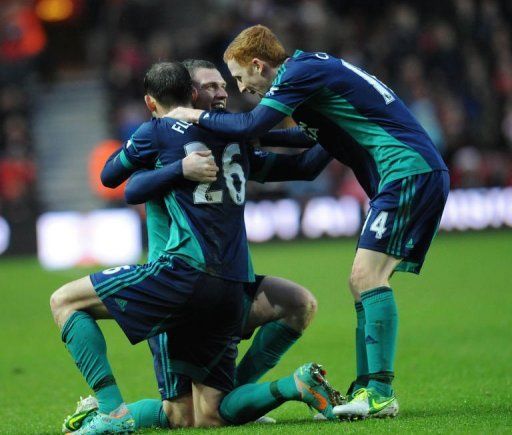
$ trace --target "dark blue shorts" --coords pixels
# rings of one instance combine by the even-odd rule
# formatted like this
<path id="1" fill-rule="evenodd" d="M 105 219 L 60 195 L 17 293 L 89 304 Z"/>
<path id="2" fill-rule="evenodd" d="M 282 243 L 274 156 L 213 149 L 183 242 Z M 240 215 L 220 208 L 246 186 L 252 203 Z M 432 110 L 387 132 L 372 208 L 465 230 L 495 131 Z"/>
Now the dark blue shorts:
<path id="1" fill-rule="evenodd" d="M 155 373 L 159 392 L 161 396 L 162 400 L 170 400 L 191 393 L 192 387 L 192 380 L 189 376 L 177 373 L 171 369 L 169 354 L 169 342 L 167 333 L 163 333 L 148 339 L 148 343 L 152 354 Z M 256 275 L 254 283 L 244 283 L 244 309 L 243 324 L 245 324 L 249 314 L 252 302 L 262 281 L 266 276 Z"/>
<path id="2" fill-rule="evenodd" d="M 168 351 L 162 364 L 174 373 L 187 376 L 193 380 L 223 391 L 230 391 L 233 387 L 233 382 L 237 348 L 242 333 L 244 313 L 244 283 L 229 281 L 209 275 L 194 268 L 177 258 L 164 257 L 154 262 L 138 266 L 123 266 L 90 275 L 91 280 L 98 295 L 131 342 L 135 344 L 163 332 L 168 332 Z"/>
<path id="3" fill-rule="evenodd" d="M 429 173 L 410 176 L 387 184 L 370 202 L 370 207 L 358 243 L 358 248 L 362 248 L 385 253 L 402 260 L 395 270 L 410 272 L 418 274 L 420 271 L 431 243 L 437 232 L 449 191 L 449 175 L 447 171 L 434 171 Z"/>
<path id="4" fill-rule="evenodd" d="M 192 389 L 192 380 L 189 376 L 172 372 L 170 364 L 167 333 L 163 333 L 148 339 L 148 343 L 153 357 L 153 363 L 159 392 L 161 396 L 162 400 L 170 400 L 191 393 Z"/>

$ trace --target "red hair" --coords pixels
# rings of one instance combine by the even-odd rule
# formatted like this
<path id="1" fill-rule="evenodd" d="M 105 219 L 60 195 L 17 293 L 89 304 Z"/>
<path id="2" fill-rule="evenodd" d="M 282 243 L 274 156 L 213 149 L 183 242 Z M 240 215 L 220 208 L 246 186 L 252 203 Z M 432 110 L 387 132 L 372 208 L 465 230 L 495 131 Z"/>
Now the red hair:
<path id="1" fill-rule="evenodd" d="M 282 44 L 270 29 L 262 25 L 256 25 L 245 29 L 238 35 L 234 39 L 227 48 L 223 56 L 225 63 L 229 60 L 233 59 L 243 66 L 247 66 L 255 57 L 267 62 L 273 67 L 280 65 L 288 57 Z"/>

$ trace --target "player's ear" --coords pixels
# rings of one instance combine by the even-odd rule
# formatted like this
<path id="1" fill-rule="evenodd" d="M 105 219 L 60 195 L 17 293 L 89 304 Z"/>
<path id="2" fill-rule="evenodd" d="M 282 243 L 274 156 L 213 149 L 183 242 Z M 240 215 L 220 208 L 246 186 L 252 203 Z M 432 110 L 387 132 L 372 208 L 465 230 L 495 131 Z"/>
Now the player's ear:
<path id="1" fill-rule="evenodd" d="M 146 106 L 151 113 L 155 112 L 157 108 L 156 105 L 154 98 L 149 95 L 146 94 L 144 97 L 145 102 Z"/>
<path id="2" fill-rule="evenodd" d="M 265 67 L 265 62 L 258 58 L 253 58 L 251 62 L 251 65 L 254 71 L 259 74 L 261 75 L 262 74 Z"/>
<path id="3" fill-rule="evenodd" d="M 198 91 L 193 85 L 192 90 L 192 103 L 194 104 L 196 101 L 198 97 Z"/>

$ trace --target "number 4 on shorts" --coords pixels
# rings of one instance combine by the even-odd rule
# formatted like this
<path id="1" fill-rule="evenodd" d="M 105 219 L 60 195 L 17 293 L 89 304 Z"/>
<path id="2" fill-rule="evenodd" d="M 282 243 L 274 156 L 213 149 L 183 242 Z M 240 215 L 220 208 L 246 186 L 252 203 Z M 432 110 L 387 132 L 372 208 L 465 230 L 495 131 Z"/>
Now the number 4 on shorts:
<path id="1" fill-rule="evenodd" d="M 386 230 L 386 224 L 388 216 L 388 212 L 384 211 L 381 211 L 376 218 L 372 223 L 370 227 L 370 231 L 375 232 L 375 239 L 381 239 Z M 367 224 L 370 219 L 371 214 L 372 210 L 371 209 L 367 216 L 361 232 L 364 233 Z"/>
<path id="2" fill-rule="evenodd" d="M 381 211 L 372 223 L 370 227 L 370 231 L 375 232 L 375 238 L 380 240 L 383 236 L 387 228 L 385 227 L 388 216 L 388 212 L 384 211 Z"/>

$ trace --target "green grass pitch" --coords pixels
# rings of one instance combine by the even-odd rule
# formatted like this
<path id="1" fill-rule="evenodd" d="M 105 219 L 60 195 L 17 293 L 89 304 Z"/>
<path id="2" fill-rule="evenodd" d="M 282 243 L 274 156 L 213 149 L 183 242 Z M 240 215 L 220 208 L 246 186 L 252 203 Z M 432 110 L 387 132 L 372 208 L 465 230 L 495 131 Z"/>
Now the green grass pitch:
<path id="1" fill-rule="evenodd" d="M 402 410 L 398 419 L 382 421 L 371 420 L 351 423 L 313 422 L 311 412 L 301 403 L 288 403 L 269 414 L 279 420 L 277 425 L 254 425 L 210 430 L 219 434 L 299 433 L 374 432 L 416 433 L 420 432 L 484 434 L 512 432 L 512 230 L 496 232 L 440 235 L 434 243 L 421 276 L 400 273 L 392 279 L 400 315 L 400 323 L 395 386 Z M 0 350 L 0 434 L 58 434 L 63 417 L 73 410 L 79 395 L 88 395 L 89 391 L 60 340 L 58 331 L 51 318 L 48 301 L 52 291 L 65 282 L 86 274 L 88 270 L 78 269 L 61 272 L 42 271 L 35 259 L 0 259 Z M 346 283 L 354 251 L 355 240 L 326 241 L 268 244 L 252 248 L 256 269 L 259 273 L 281 276 L 297 281 L 312 290 L 319 300 L 319 310 L 309 330 L 265 380 L 287 375 L 304 362 L 318 361 L 327 369 L 329 381 L 344 392 L 354 374 L 353 340 L 355 316 Z M 113 322 L 103 320 L 100 325 L 106 334 L 110 359 L 127 402 L 147 397 L 158 398 L 149 350 L 145 344 L 132 347 Z M 203 433 L 207 430 L 181 430 L 186 434 Z M 240 354 L 248 346 L 243 342 Z"/>

